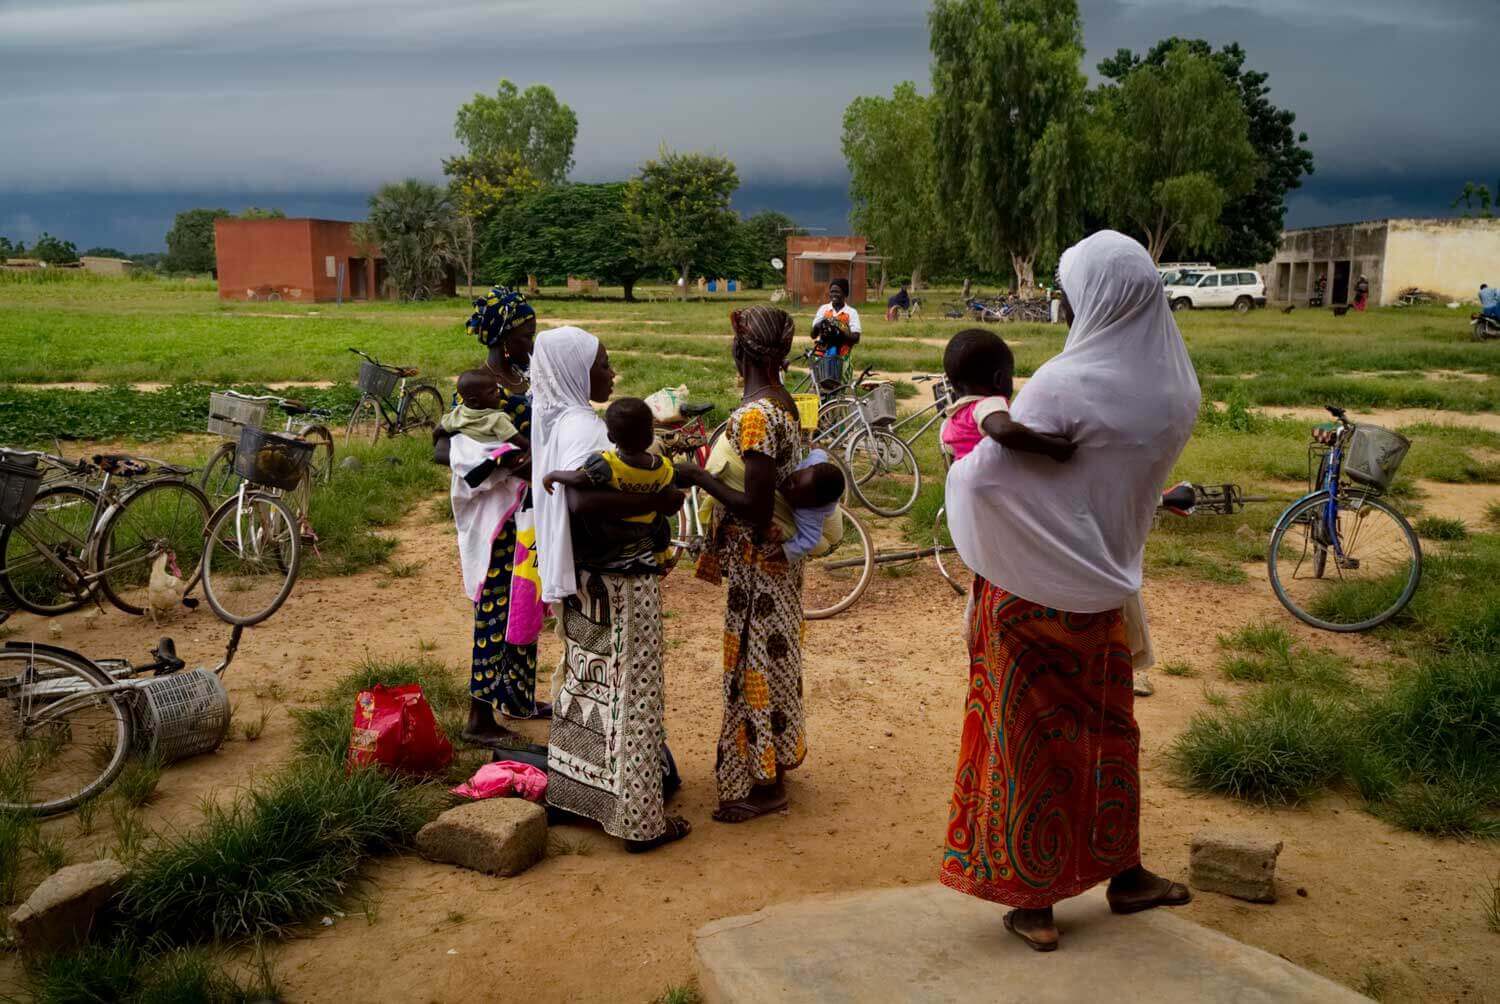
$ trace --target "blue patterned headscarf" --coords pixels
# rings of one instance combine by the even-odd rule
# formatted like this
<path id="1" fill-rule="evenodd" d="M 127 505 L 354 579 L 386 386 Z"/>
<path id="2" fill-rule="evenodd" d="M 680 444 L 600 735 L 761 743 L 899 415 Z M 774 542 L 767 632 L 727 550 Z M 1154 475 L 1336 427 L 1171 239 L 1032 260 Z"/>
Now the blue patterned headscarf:
<path id="1" fill-rule="evenodd" d="M 535 316 L 535 312 L 521 292 L 500 285 L 492 288 L 487 296 L 474 298 L 474 311 L 465 326 L 484 346 L 493 346 L 500 342 L 508 332 L 526 320 Z"/>

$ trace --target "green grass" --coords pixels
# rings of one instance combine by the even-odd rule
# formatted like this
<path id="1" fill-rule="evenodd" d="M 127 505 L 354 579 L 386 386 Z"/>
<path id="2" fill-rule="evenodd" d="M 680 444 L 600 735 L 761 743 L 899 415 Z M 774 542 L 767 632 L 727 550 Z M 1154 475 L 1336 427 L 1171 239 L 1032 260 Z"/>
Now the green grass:
<path id="1" fill-rule="evenodd" d="M 440 725 L 451 740 L 456 741 L 464 725 L 469 701 L 465 675 L 436 661 L 426 658 L 413 661 L 370 661 L 344 677 L 324 694 L 315 706 L 292 711 L 297 727 L 297 750 L 300 755 L 330 764 L 341 765 L 346 757 L 353 724 L 353 704 L 358 693 L 378 685 L 393 686 L 411 683 L 419 684 Z"/>
<path id="2" fill-rule="evenodd" d="M 1495 878 L 1487 880 L 1486 884 L 1478 889 L 1481 899 L 1481 913 L 1488 930 L 1493 933 L 1500 934 L 1500 872 Z"/>
<path id="3" fill-rule="evenodd" d="M 1219 665 L 1226 678 L 1239 682 L 1271 682 L 1294 683 L 1334 690 L 1346 688 L 1350 683 L 1345 660 L 1330 652 L 1296 645 L 1288 632 L 1281 626 L 1261 621 L 1219 638 L 1220 647 L 1226 652 Z"/>
<path id="4" fill-rule="evenodd" d="M 304 574 L 314 577 L 346 575 L 387 562 L 397 545 L 393 537 L 379 532 L 399 524 L 421 499 L 447 489 L 449 477 L 447 470 L 431 461 L 431 441 L 415 435 L 354 452 L 363 461 L 357 469 L 335 469 L 331 485 L 315 487 L 309 519 L 318 535 L 318 557 L 303 564 Z"/>
<path id="5" fill-rule="evenodd" d="M 696 987 L 689 985 L 669 986 L 660 996 L 656 998 L 653 1004 L 701 1004 L 703 997 Z"/>
<path id="6" fill-rule="evenodd" d="M 1455 541 L 1467 539 L 1469 532 L 1467 527 L 1461 519 L 1432 516 L 1426 516 L 1416 521 L 1413 526 L 1419 536 L 1425 539 L 1440 541 Z"/>
<path id="7" fill-rule="evenodd" d="M 1173 660 L 1162 664 L 1159 668 L 1164 675 L 1181 678 L 1189 678 L 1197 675 L 1191 665 L 1182 660 Z"/>
<path id="8" fill-rule="evenodd" d="M 178 943 L 196 943 L 209 938 L 228 941 L 284 933 L 289 927 L 335 905 L 352 886 L 364 858 L 404 846 L 433 813 L 434 789 L 424 786 L 410 787 L 371 768 L 346 773 L 342 766 L 309 757 L 275 775 L 269 783 L 237 795 L 225 805 L 206 804 L 202 821 L 191 829 L 163 836 L 157 846 L 139 860 L 122 895 L 122 909 L 134 929 Z"/>
<path id="9" fill-rule="evenodd" d="M 119 937 L 103 943 L 90 944 L 79 951 L 48 956 L 26 970 L 26 986 L 32 1000 L 38 1004 L 220 1004 L 242 1004 L 253 1001 L 275 1001 L 280 996 L 268 973 L 262 972 L 259 979 L 245 984 L 231 976 L 222 960 L 205 949 L 164 950 L 135 938 Z"/>
<path id="10" fill-rule="evenodd" d="M 162 772 L 162 764 L 157 760 L 140 757 L 131 757 L 110 788 L 110 795 L 132 808 L 142 808 L 155 799 Z"/>

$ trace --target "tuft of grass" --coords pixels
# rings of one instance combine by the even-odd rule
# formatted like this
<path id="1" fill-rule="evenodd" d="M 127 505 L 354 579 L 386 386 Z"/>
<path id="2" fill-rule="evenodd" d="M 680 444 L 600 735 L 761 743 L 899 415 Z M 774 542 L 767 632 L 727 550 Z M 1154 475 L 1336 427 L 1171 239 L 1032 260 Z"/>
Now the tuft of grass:
<path id="1" fill-rule="evenodd" d="M 1184 660 L 1172 660 L 1161 665 L 1160 670 L 1164 675 L 1182 678 L 1188 678 L 1196 676 L 1196 671 Z"/>
<path id="2" fill-rule="evenodd" d="M 386 566 L 386 572 L 392 579 L 407 579 L 415 577 L 426 565 L 426 561 L 409 561 L 389 560 Z"/>
<path id="3" fill-rule="evenodd" d="M 88 836 L 94 832 L 98 810 L 101 804 L 98 798 L 85 800 L 74 809 L 74 817 L 78 832 L 82 836 Z"/>
<path id="4" fill-rule="evenodd" d="M 435 651 L 438 645 L 437 640 L 418 638 L 416 644 L 418 653 L 426 654 Z"/>
<path id="5" fill-rule="evenodd" d="M 0 811 L 0 905 L 13 903 L 19 896 L 21 880 L 21 870 L 24 849 L 32 842 L 36 826 L 35 820 L 28 815 L 9 811 Z"/>
<path id="6" fill-rule="evenodd" d="M 1340 708 L 1306 690 L 1286 685 L 1275 685 L 1251 696 L 1244 707 L 1198 714 L 1170 747 L 1169 756 L 1181 780 L 1192 789 L 1231 796 L 1262 804 L 1296 804 L 1339 778 L 1348 740 L 1344 714 Z"/>
<path id="7" fill-rule="evenodd" d="M 159 759 L 140 757 L 132 757 L 121 771 L 110 789 L 110 794 L 132 809 L 139 809 L 151 803 L 157 797 L 157 790 L 162 774 L 162 765 Z"/>
<path id="8" fill-rule="evenodd" d="M 133 864 L 143 854 L 152 835 L 145 823 L 141 813 L 126 802 L 112 800 L 109 805 L 112 832 L 115 839 L 114 846 L 105 853 L 128 865 Z"/>
<path id="9" fill-rule="evenodd" d="M 1500 501 L 1492 501 L 1486 505 L 1484 518 L 1487 525 L 1494 530 L 1500 530 Z"/>
<path id="10" fill-rule="evenodd" d="M 286 695 L 284 687 L 277 681 L 257 685 L 252 692 L 256 698 L 263 701 L 272 700 L 280 703 L 285 701 Z"/>
<path id="11" fill-rule="evenodd" d="M 1203 692 L 1204 700 L 1210 707 L 1217 708 L 1226 708 L 1229 704 L 1229 699 L 1227 695 L 1220 691 L 1205 686 Z"/>
<path id="12" fill-rule="evenodd" d="M 652 1004 L 701 1004 L 703 997 L 696 987 L 689 985 L 679 985 L 668 987 Z"/>
<path id="13" fill-rule="evenodd" d="M 549 832 L 547 850 L 548 856 L 592 856 L 594 849 L 593 843 L 584 837 L 568 837 L 554 830 Z"/>
<path id="14" fill-rule="evenodd" d="M 241 723 L 241 731 L 246 741 L 254 742 L 260 739 L 264 732 L 269 720 L 270 714 L 269 709 L 262 708 L 258 718 Z"/>
<path id="15" fill-rule="evenodd" d="M 1375 1001 L 1383 1001 L 1391 990 L 1391 981 L 1387 974 L 1377 966 L 1371 965 L 1363 969 L 1360 982 L 1357 989 L 1360 994 Z"/>
<path id="16" fill-rule="evenodd" d="M 163 837 L 160 844 L 138 862 L 122 894 L 122 910 L 135 929 L 183 944 L 210 938 L 225 941 L 285 933 L 294 924 L 332 909 L 353 884 L 363 857 L 404 846 L 435 813 L 441 791 L 433 786 L 407 786 L 370 768 L 346 773 L 340 764 L 309 757 L 274 777 L 268 786 L 243 792 L 227 805 L 206 805 L 203 821 L 190 830 Z"/>
<path id="17" fill-rule="evenodd" d="M 1496 786 L 1493 780 L 1461 776 L 1434 783 L 1414 785 L 1400 789 L 1377 807 L 1378 812 L 1405 829 L 1434 836 L 1500 838 L 1500 813 L 1495 812 Z"/>
<path id="18" fill-rule="evenodd" d="M 77 1004 L 106 1001 L 128 1004 L 243 1004 L 248 1001 L 271 1001 L 280 998 L 272 976 L 262 966 L 256 984 L 244 985 L 231 976 L 216 955 L 201 949 L 159 950 L 148 942 L 126 937 L 90 944 L 77 951 L 47 956 L 26 970 L 26 983 L 32 999 L 40 1004 Z"/>
<path id="19" fill-rule="evenodd" d="M 1457 541 L 1466 540 L 1469 536 L 1469 530 L 1461 519 L 1432 516 L 1425 516 L 1415 521 L 1414 528 L 1421 538 L 1438 541 Z"/>
<path id="20" fill-rule="evenodd" d="M 51 875 L 68 864 L 70 859 L 66 844 L 60 838 L 44 836 L 40 829 L 33 829 L 29 845 L 29 849 L 41 866 L 46 875 Z"/>
<path id="21" fill-rule="evenodd" d="M 1228 679 L 1243 682 L 1294 682 L 1327 689 L 1346 689 L 1350 683 L 1344 659 L 1325 650 L 1308 650 L 1296 645 L 1288 632 L 1278 625 L 1261 622 L 1245 626 L 1234 633 L 1219 636 L 1219 644 L 1227 653 L 1221 663 L 1221 670 Z"/>
<path id="22" fill-rule="evenodd" d="M 1481 887 L 1480 891 L 1481 899 L 1481 911 L 1485 921 L 1487 929 L 1493 933 L 1500 934 L 1500 872 L 1495 878 L 1487 881 L 1487 887 Z"/>

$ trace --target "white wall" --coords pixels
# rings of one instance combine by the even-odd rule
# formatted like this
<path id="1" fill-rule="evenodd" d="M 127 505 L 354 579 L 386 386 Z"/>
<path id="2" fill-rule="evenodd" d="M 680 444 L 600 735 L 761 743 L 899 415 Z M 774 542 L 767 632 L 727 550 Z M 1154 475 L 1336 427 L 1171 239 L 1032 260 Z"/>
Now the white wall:
<path id="1" fill-rule="evenodd" d="M 1407 287 L 1417 287 L 1448 300 L 1473 301 L 1482 282 L 1500 288 L 1500 220 L 1456 219 L 1452 220 L 1390 220 L 1380 298 L 1382 304 L 1392 303 Z"/>

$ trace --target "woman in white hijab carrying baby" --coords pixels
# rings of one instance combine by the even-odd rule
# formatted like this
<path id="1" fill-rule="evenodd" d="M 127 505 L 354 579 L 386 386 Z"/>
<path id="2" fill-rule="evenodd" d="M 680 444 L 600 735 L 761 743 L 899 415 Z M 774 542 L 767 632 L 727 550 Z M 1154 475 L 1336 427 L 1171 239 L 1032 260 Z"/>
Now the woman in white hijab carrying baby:
<path id="1" fill-rule="evenodd" d="M 1108 901 L 1117 914 L 1188 902 L 1189 890 L 1142 868 L 1139 845 L 1139 731 L 1133 716 L 1133 651 L 1147 646 L 1138 604 L 1144 548 L 1161 488 L 1193 430 L 1200 401 L 1198 382 L 1149 255 L 1136 241 L 1115 232 L 1100 232 L 1065 252 L 1059 270 L 1070 331 L 1063 351 L 1039 369 L 1015 400 L 1013 417 L 1034 430 L 1064 436 L 1078 447 L 1068 465 L 1009 450 L 987 438 L 949 472 L 945 498 L 950 529 L 963 560 L 977 572 L 968 621 L 970 669 L 962 740 L 940 880 L 959 891 L 1016 908 L 1004 917 L 1006 927 L 1039 952 L 1058 948 L 1052 905 L 1108 880 Z M 1125 613 L 1137 614 L 1132 632 Z"/>
<path id="2" fill-rule="evenodd" d="M 558 617 L 565 650 L 555 689 L 549 743 L 549 805 L 598 821 L 609 834 L 622 838 L 629 852 L 642 852 L 685 837 L 692 829 L 684 818 L 667 816 L 664 807 L 664 688 L 660 580 L 654 575 L 610 574 L 579 570 L 574 561 L 571 518 L 575 513 L 622 517 L 651 512 L 676 513 L 684 495 L 675 489 L 651 495 L 628 495 L 608 489 L 580 490 L 560 487 L 550 495 L 542 485 L 547 473 L 578 469 L 590 454 L 610 447 L 603 423 L 589 403 L 609 400 L 615 377 L 605 349 L 594 335 L 569 325 L 539 335 L 531 361 L 533 412 L 531 429 L 533 490 L 542 596 Z"/>

